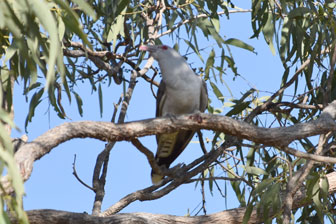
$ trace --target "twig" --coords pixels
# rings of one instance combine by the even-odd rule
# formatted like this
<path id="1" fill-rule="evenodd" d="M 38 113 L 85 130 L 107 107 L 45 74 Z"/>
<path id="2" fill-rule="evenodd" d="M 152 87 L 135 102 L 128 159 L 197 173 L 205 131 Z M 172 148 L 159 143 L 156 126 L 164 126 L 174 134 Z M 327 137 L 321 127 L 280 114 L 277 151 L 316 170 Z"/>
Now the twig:
<path id="1" fill-rule="evenodd" d="M 71 42 L 70 41 L 69 46 L 73 47 L 77 47 L 81 49 L 82 50 L 74 50 L 64 49 L 62 53 L 66 56 L 75 57 L 86 57 L 88 58 L 99 68 L 106 71 L 108 74 L 112 76 L 116 84 L 120 84 L 122 80 L 120 76 L 116 75 L 120 72 L 119 71 L 121 64 L 117 66 L 113 67 L 102 59 L 104 56 L 115 57 L 117 56 L 115 54 L 114 56 L 111 52 L 105 51 L 95 52 L 90 49 L 86 48 L 83 44 L 76 42 Z"/>
<path id="2" fill-rule="evenodd" d="M 297 171 L 295 175 L 291 178 L 287 184 L 286 195 L 285 193 L 284 202 L 284 207 L 283 205 L 284 212 L 283 216 L 285 224 L 289 224 L 291 220 L 292 209 L 293 203 L 293 196 L 296 192 L 301 186 L 303 182 L 306 178 L 313 166 L 314 166 L 315 162 L 311 160 L 309 160 L 306 164 Z M 316 151 L 315 154 L 318 155 L 322 153 L 324 145 L 326 142 L 327 137 L 325 134 L 321 134 L 319 139 L 319 143 Z"/>
<path id="3" fill-rule="evenodd" d="M 205 195 L 204 180 L 201 180 L 201 187 L 202 203 L 202 209 L 205 216 L 207 213 L 205 205 L 206 203 Z M 204 172 L 202 172 L 202 178 L 206 178 L 204 176 Z"/>
<path id="4" fill-rule="evenodd" d="M 76 168 L 76 164 L 75 166 L 76 160 L 76 154 L 74 155 L 73 170 L 73 174 L 78 181 L 84 186 L 88 188 L 93 191 L 95 190 L 90 186 L 85 183 L 85 182 L 80 179 L 77 173 Z"/>
<path id="5" fill-rule="evenodd" d="M 234 176 L 235 176 L 236 179 L 239 179 L 243 181 L 248 185 L 251 186 L 251 185 L 248 181 L 243 178 L 242 178 L 234 172 L 233 172 L 229 169 L 224 166 L 220 163 L 219 163 L 217 159 L 218 164 L 221 166 L 222 170 L 223 169 L 227 172 Z"/>
<path id="6" fill-rule="evenodd" d="M 290 147 L 286 146 L 287 147 L 281 147 L 281 151 L 283 151 L 287 153 L 291 154 L 298 157 L 306 159 L 311 160 L 316 163 L 316 162 L 325 163 L 331 163 L 335 164 L 336 160 L 336 159 L 331 157 L 318 155 L 316 154 L 305 153 L 294 149 Z"/>
<path id="7" fill-rule="evenodd" d="M 244 178 L 240 177 L 236 178 L 224 177 L 211 177 L 205 178 L 205 177 L 203 178 L 193 178 L 185 182 L 186 184 L 195 182 L 200 181 L 210 181 L 219 180 L 234 181 L 244 181 L 245 183 Z"/>
<path id="8" fill-rule="evenodd" d="M 203 140 L 203 136 L 200 130 L 198 130 L 197 133 L 199 139 L 200 145 L 201 148 L 204 154 L 207 154 L 207 151 Z"/>
<path id="9" fill-rule="evenodd" d="M 145 155 L 151 167 L 155 172 L 155 173 L 162 174 L 164 174 L 163 173 L 158 165 L 155 160 L 154 154 L 151 151 L 141 144 L 141 142 L 136 138 L 131 140 L 132 144 L 141 152 Z"/>
<path id="10" fill-rule="evenodd" d="M 279 107 L 284 106 L 292 108 L 305 109 L 319 109 L 323 108 L 323 105 L 321 104 L 315 105 L 317 106 L 313 105 L 303 104 L 299 104 L 288 102 L 280 102 L 276 103 L 270 103 L 268 107 L 268 109 L 271 109 L 275 107 Z"/>
<path id="11" fill-rule="evenodd" d="M 207 14 L 200 14 L 188 19 L 187 19 L 178 23 L 173 27 L 172 28 L 167 30 L 168 31 L 163 32 L 155 37 L 158 38 L 159 38 L 172 32 L 176 29 L 183 25 L 191 22 L 197 19 L 202 18 L 206 18 L 210 16 Z M 253 10 L 247 9 L 248 10 L 242 9 L 238 9 L 240 10 L 229 10 L 229 13 L 237 13 L 246 12 L 250 12 Z M 225 11 L 220 11 L 222 12 L 218 12 L 217 15 L 222 15 L 226 13 Z"/>
<path id="12" fill-rule="evenodd" d="M 130 194 L 125 197 L 102 213 L 101 216 L 108 216 L 116 213 L 131 203 L 137 200 L 143 201 L 147 200 L 151 200 L 159 198 L 167 194 L 182 184 L 183 184 L 191 178 L 201 172 L 205 170 L 212 162 L 216 160 L 226 147 L 230 147 L 232 144 L 236 144 L 232 138 L 232 141 L 230 140 L 216 150 L 213 150 L 197 159 L 188 165 L 183 167 L 179 171 L 180 173 L 176 179 L 165 178 L 162 183 L 162 184 L 141 190 Z M 158 188 L 168 183 L 171 182 L 166 186 L 158 191 L 154 191 Z"/>
<path id="13" fill-rule="evenodd" d="M 114 109 L 111 120 L 112 123 L 115 123 L 115 120 L 116 116 L 119 106 L 122 101 L 123 97 L 123 93 L 122 93 L 117 103 L 118 104 L 114 104 Z"/>
<path id="14" fill-rule="evenodd" d="M 311 58 L 310 58 L 306 60 L 294 74 L 292 78 L 286 83 L 276 92 L 263 104 L 255 108 L 244 120 L 249 123 L 253 120 L 255 116 L 268 109 L 269 106 L 275 98 L 284 92 L 286 88 L 287 88 L 293 84 L 298 77 L 301 72 L 310 64 Z M 324 52 L 329 52 L 329 48 L 325 48 L 327 49 L 322 50 L 321 54 L 326 53 Z"/>
<path id="15" fill-rule="evenodd" d="M 93 185 L 96 193 L 92 213 L 94 215 L 98 215 L 101 211 L 101 207 L 102 203 L 105 193 L 104 189 L 106 180 L 107 168 L 110 152 L 115 144 L 115 141 L 113 141 L 108 143 L 103 151 L 98 155 L 96 163 L 94 170 L 93 179 Z M 127 109 L 136 84 L 137 72 L 133 70 L 127 92 L 122 102 L 122 105 L 118 120 L 118 124 L 123 123 L 125 118 Z M 115 115 L 112 116 L 112 121 L 114 121 Z M 118 105 L 121 103 L 119 99 Z M 103 169 L 101 173 L 102 166 Z M 116 113 L 116 108 L 115 111 Z"/>
<path id="16" fill-rule="evenodd" d="M 324 105 L 327 105 L 330 101 L 331 99 L 332 83 L 335 77 L 334 73 L 335 69 L 336 59 L 336 45 L 335 45 L 331 52 L 330 63 L 330 67 L 329 76 L 327 80 L 326 92 L 326 96 L 324 98 Z"/>

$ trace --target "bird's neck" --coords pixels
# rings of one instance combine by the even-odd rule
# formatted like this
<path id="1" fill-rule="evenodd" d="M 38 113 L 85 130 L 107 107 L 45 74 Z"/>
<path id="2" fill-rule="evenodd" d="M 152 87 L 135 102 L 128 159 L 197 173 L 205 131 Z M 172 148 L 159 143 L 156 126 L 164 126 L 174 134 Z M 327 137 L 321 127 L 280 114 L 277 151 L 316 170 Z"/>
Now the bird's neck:
<path id="1" fill-rule="evenodd" d="M 159 61 L 159 63 L 162 75 L 162 78 L 166 85 L 171 88 L 183 88 L 191 81 L 192 81 L 195 75 L 188 65 L 184 60 L 167 60 L 160 63 Z"/>

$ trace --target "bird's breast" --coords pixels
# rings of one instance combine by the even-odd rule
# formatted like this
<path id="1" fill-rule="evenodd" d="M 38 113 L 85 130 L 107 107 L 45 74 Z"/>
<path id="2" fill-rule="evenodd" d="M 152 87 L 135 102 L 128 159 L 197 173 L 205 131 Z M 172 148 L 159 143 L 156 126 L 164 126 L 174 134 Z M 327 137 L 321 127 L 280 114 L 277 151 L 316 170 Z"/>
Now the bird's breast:
<path id="1" fill-rule="evenodd" d="M 198 110 L 199 110 L 200 98 L 200 88 L 196 87 L 192 88 L 182 88 L 178 90 L 174 89 L 170 89 L 168 86 L 166 94 L 166 100 L 165 107 L 163 111 L 168 112 L 165 114 L 183 114 L 192 113 Z M 192 86 L 187 86 L 190 87 Z"/>

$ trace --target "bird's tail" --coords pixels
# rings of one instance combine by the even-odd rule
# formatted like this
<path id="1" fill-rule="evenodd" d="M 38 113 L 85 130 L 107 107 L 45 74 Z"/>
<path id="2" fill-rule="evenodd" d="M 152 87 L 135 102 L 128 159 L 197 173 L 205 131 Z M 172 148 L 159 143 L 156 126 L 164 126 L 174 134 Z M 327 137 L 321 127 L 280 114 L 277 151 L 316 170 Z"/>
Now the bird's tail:
<path id="1" fill-rule="evenodd" d="M 152 170 L 151 174 L 151 178 L 153 185 L 157 185 L 161 184 L 164 178 L 165 177 L 161 175 L 156 173 Z"/>

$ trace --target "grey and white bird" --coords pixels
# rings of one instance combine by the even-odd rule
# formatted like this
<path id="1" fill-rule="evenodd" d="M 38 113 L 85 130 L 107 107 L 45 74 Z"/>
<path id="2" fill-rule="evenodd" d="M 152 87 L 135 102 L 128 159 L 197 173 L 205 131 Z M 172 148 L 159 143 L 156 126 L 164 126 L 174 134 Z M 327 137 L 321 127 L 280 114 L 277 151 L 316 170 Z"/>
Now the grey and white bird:
<path id="1" fill-rule="evenodd" d="M 165 45 L 142 45 L 138 50 L 148 51 L 153 58 L 158 61 L 162 76 L 162 79 L 158 88 L 156 106 L 156 117 L 167 116 L 171 116 L 185 114 L 189 114 L 197 112 L 204 112 L 207 107 L 208 101 L 208 96 L 206 84 L 200 77 L 196 75 L 186 62 L 185 58 L 180 55 L 177 51 Z M 160 134 L 156 136 L 158 146 L 155 158 L 159 166 L 165 166 L 167 169 L 173 161 L 179 156 L 186 147 L 192 138 L 195 132 L 182 130 L 177 132 L 166 134 Z M 160 184 L 164 177 L 156 173 L 152 169 L 151 176 L 153 184 Z"/>

